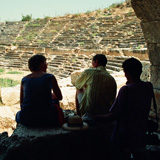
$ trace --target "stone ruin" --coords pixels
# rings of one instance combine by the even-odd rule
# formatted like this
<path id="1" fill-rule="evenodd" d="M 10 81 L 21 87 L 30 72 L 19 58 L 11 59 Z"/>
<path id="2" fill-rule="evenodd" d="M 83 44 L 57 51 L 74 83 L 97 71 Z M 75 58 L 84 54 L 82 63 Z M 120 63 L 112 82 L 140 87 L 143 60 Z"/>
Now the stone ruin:
<path id="1" fill-rule="evenodd" d="M 33 130 L 29 128 L 17 127 L 13 135 L 9 139 L 7 133 L 2 133 L 0 141 L 1 146 L 0 148 L 3 153 L 1 156 L 2 159 L 7 159 L 20 158 L 18 159 L 27 158 L 32 159 L 36 158 L 49 159 L 48 155 L 54 158 L 62 152 L 65 153 L 60 155 L 64 158 L 72 159 L 79 154 L 81 155 L 82 148 L 85 153 L 86 149 L 88 151 L 86 155 L 87 158 L 95 158 L 95 157 L 99 158 L 99 155 L 105 156 L 109 159 L 109 152 L 105 152 L 109 150 L 108 142 L 108 138 L 112 129 L 112 126 L 105 125 L 105 127 L 103 126 L 88 130 L 88 132 L 81 132 L 77 133 L 67 132 L 60 129 L 56 129 L 53 131 L 49 129 L 48 130 L 38 129 Z M 160 105 L 160 88 L 159 84 L 160 79 L 159 72 L 160 72 L 159 67 L 159 47 L 159 29 L 158 25 L 160 20 L 159 9 L 160 4 L 159 0 L 131 0 L 132 6 L 137 16 L 141 20 L 141 24 L 146 43 L 143 51 L 147 45 L 149 58 L 151 65 L 151 80 L 154 86 L 158 108 Z M 68 50 L 71 43 L 75 45 L 77 41 L 73 43 L 72 39 L 63 43 L 58 44 L 58 42 L 64 41 L 66 35 L 59 34 L 62 36 L 58 37 L 58 36 L 51 40 L 50 44 L 55 43 L 57 44 L 56 49 L 59 47 L 60 51 L 68 43 Z M 159 150 L 159 146 L 151 148 L 149 146 L 148 151 L 151 153 L 148 158 L 155 160 L 160 156 Z M 95 150 L 98 152 L 91 152 L 96 144 L 100 144 L 100 150 Z M 33 38 L 32 43 L 33 44 L 38 42 L 38 36 Z M 125 48 L 121 49 L 118 49 L 118 53 L 124 54 Z M 112 49 L 107 48 L 107 52 L 109 50 L 117 52 L 117 49 L 112 48 Z M 94 40 L 100 44 L 102 40 L 98 38 Z M 23 41 L 23 38 L 19 36 L 20 38 L 16 37 L 22 42 L 26 43 L 26 41 Z M 64 32 L 67 27 L 65 25 L 61 33 L 66 33 Z M 96 45 L 96 51 L 101 47 Z M 68 155 L 68 154 L 72 150 L 74 154 Z M 85 43 L 90 42 L 89 37 Z M 74 27 L 70 32 L 75 32 Z M 55 41 L 59 38 L 63 41 Z M 83 47 L 81 51 L 86 51 Z M 103 32 L 109 34 L 106 30 Z M 48 49 L 55 50 L 52 47 Z M 78 158 L 84 158 L 82 155 Z M 115 42 L 118 40 L 115 38 Z M 75 147 L 77 143 L 78 147 Z M 137 36 L 134 41 L 136 41 Z M 112 43 L 115 45 L 117 43 Z"/>
<path id="2" fill-rule="evenodd" d="M 30 21 L 6 22 L 0 22 L 0 52 L 5 52 L 10 49 L 18 51 L 32 51 L 36 54 L 42 52 L 44 53 L 55 54 L 73 52 L 79 50 L 78 52 L 82 54 L 100 53 L 101 52 L 105 53 L 109 55 L 126 56 L 134 55 L 139 57 L 144 60 L 148 59 L 147 51 L 147 47 L 140 24 L 140 20 L 136 16 L 129 2 L 125 5 L 121 4 L 115 8 L 110 8 L 99 11 L 94 11 L 90 14 L 84 14 L 77 16 L 65 16 L 61 17 L 38 19 Z M 127 12 L 118 13 L 117 9 L 118 10 L 125 10 L 126 8 Z"/>

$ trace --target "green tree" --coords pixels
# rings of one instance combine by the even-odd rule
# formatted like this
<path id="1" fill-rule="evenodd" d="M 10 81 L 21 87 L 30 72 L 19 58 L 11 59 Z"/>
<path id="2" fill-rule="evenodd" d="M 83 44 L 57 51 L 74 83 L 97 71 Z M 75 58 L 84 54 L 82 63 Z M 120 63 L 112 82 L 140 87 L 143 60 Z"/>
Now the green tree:
<path id="1" fill-rule="evenodd" d="M 28 21 L 32 20 L 32 15 L 25 15 L 27 16 L 22 15 L 22 20 L 20 21 Z"/>

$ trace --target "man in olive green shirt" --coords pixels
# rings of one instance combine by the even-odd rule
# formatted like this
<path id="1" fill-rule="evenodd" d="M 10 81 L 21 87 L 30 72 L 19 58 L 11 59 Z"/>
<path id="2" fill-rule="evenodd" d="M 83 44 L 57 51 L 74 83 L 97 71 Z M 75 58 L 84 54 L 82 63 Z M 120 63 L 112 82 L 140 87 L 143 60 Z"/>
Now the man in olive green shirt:
<path id="1" fill-rule="evenodd" d="M 116 96 L 117 86 L 115 79 L 106 71 L 105 67 L 107 63 L 107 59 L 105 55 L 101 54 L 98 54 L 93 57 L 92 64 L 93 68 L 87 69 L 76 79 L 75 86 L 77 90 L 76 95 L 76 106 L 77 114 L 82 116 L 86 113 L 89 113 L 93 115 L 104 114 L 108 113 L 108 112 L 114 101 Z"/>

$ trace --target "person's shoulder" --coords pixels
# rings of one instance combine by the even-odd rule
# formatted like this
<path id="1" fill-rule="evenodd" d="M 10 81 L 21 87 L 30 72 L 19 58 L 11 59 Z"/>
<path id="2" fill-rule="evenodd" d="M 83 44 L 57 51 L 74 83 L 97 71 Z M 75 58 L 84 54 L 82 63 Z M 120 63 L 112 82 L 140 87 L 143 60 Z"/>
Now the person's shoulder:
<path id="1" fill-rule="evenodd" d="M 55 80 L 56 78 L 53 74 L 47 73 L 45 75 L 45 79 L 51 79 Z"/>
<path id="2" fill-rule="evenodd" d="M 123 86 L 119 89 L 119 93 L 124 93 L 125 92 L 126 93 L 129 87 L 129 85 L 125 85 Z"/>
<path id="3" fill-rule="evenodd" d="M 27 78 L 28 80 L 28 77 L 32 74 L 27 74 L 29 75 L 24 76 L 21 81 L 24 82 Z"/>
<path id="4" fill-rule="evenodd" d="M 80 74 L 85 75 L 87 74 L 88 75 L 93 73 L 97 70 L 94 68 L 90 68 L 86 69 Z"/>
<path id="5" fill-rule="evenodd" d="M 148 82 L 143 82 L 145 86 L 152 90 L 153 90 L 153 84 L 151 82 L 147 81 Z"/>
<path id="6" fill-rule="evenodd" d="M 153 86 L 151 82 L 147 81 L 145 82 L 143 81 L 144 84 L 151 86 Z"/>
<path id="7" fill-rule="evenodd" d="M 48 73 L 47 73 L 44 75 L 47 77 L 51 77 L 55 75 Z"/>
<path id="8" fill-rule="evenodd" d="M 116 83 L 116 81 L 114 77 L 115 76 L 112 76 L 107 70 L 105 75 L 106 77 L 106 78 L 110 80 L 115 83 Z"/>
<path id="9" fill-rule="evenodd" d="M 92 72 L 96 71 L 96 68 L 87 68 L 89 69 L 85 69 L 84 72 Z"/>

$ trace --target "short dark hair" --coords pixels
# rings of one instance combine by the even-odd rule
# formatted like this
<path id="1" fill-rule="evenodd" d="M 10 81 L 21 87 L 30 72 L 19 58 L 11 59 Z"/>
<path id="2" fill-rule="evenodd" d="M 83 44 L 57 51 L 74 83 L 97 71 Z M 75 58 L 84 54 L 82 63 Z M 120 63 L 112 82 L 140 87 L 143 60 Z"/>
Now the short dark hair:
<path id="1" fill-rule="evenodd" d="M 122 65 L 122 67 L 124 70 L 125 73 L 126 71 L 130 73 L 129 74 L 133 77 L 139 77 L 141 75 L 142 71 L 142 64 L 138 59 L 134 58 L 130 58 L 126 60 L 125 60 Z"/>
<path id="2" fill-rule="evenodd" d="M 32 71 L 39 71 L 40 67 L 40 64 L 44 63 L 46 60 L 45 56 L 38 54 L 33 56 L 29 59 L 28 64 L 28 66 L 31 72 Z"/>
<path id="3" fill-rule="evenodd" d="M 93 61 L 96 61 L 97 60 L 99 65 L 104 66 L 105 67 L 107 63 L 107 59 L 105 55 L 103 54 L 97 54 L 93 57 Z"/>

